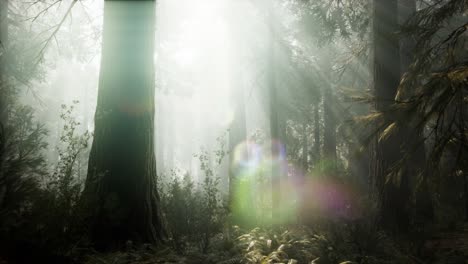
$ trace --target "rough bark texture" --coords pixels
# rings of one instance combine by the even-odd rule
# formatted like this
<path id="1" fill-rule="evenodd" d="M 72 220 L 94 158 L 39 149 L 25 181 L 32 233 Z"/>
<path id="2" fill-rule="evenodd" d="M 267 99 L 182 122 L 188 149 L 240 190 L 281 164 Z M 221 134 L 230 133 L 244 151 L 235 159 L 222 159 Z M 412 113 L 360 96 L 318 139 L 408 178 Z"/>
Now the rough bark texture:
<path id="1" fill-rule="evenodd" d="M 5 69 L 7 65 L 6 60 L 6 56 L 8 40 L 8 16 L 7 18 L 8 10 L 8 0 L 0 0 L 0 60 L 0 129 L 5 125 L 7 117 L 6 114 L 6 103 L 7 93 L 6 74 Z"/>
<path id="2" fill-rule="evenodd" d="M 7 102 L 10 92 L 7 85 L 5 68 L 6 66 L 6 57 L 8 34 L 8 22 L 7 18 L 8 10 L 8 0 L 0 0 L 0 68 L 0 180 L 1 182 L 4 178 L 5 168 L 4 170 L 6 160 L 4 155 L 6 142 L 5 143 L 4 132 L 8 117 L 7 112 Z M 0 207 L 1 209 L 4 203 L 7 191 L 5 184 L 1 184 L 0 189 Z"/>
<path id="3" fill-rule="evenodd" d="M 91 237 L 98 247 L 109 247 L 112 243 L 130 240 L 138 242 L 161 242 L 165 236 L 156 185 L 156 167 L 154 149 L 154 68 L 153 61 L 154 39 L 155 5 L 153 1 L 105 1 L 104 12 L 103 45 L 97 107 L 95 115 L 95 125 L 94 138 L 90 155 L 84 198 L 88 204 Z"/>
<path id="4" fill-rule="evenodd" d="M 398 28 L 398 0 L 374 0 L 374 89 L 376 100 L 375 106 L 377 111 L 383 111 L 390 119 L 392 114 L 388 111 L 393 103 L 400 80 L 400 60 L 399 39 L 397 34 Z M 394 177 L 387 182 L 387 176 L 391 169 L 401 157 L 400 149 L 401 141 L 400 135 L 396 134 L 376 143 L 373 155 L 371 172 L 375 178 L 375 182 L 380 200 L 380 221 L 383 226 L 388 229 L 398 231 L 406 231 L 409 222 L 408 215 L 408 207 L 409 195 L 407 177 L 400 175 L 400 177 Z"/>

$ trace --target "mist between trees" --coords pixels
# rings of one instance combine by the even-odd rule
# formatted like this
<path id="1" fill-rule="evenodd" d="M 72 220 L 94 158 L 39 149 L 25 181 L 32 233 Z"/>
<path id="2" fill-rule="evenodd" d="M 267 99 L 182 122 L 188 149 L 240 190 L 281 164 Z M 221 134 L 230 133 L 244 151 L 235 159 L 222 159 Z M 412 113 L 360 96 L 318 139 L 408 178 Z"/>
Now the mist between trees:
<path id="1" fill-rule="evenodd" d="M 465 263 L 468 258 L 467 100 L 468 76 L 468 0 L 314 0 L 177 0 L 50 0 L 28 1 L 0 0 L 0 262 L 13 263 L 283 263 Z"/>

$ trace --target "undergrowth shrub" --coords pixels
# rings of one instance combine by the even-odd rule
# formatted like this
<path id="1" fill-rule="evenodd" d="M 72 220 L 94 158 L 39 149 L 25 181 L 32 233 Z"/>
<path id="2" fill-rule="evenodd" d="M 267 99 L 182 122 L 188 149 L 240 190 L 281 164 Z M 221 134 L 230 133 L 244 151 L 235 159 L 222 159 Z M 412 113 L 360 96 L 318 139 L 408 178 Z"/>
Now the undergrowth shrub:
<path id="1" fill-rule="evenodd" d="M 255 228 L 249 232 L 238 237 L 236 246 L 240 248 L 244 258 L 242 263 L 325 263 L 341 263 L 347 260 L 344 253 L 337 250 L 334 243 L 321 233 L 317 233 L 307 227 L 299 226 L 297 227 L 266 229 Z"/>
<path id="2" fill-rule="evenodd" d="M 200 154 L 194 156 L 199 158 L 200 165 L 200 169 L 203 175 L 203 180 L 196 184 L 189 173 L 184 174 L 180 178 L 180 170 L 172 170 L 169 181 L 160 184 L 161 203 L 164 211 L 172 245 L 179 252 L 183 252 L 196 248 L 199 252 L 206 253 L 210 245 L 210 242 L 215 235 L 221 233 L 227 216 L 227 207 L 221 196 L 219 185 L 219 178 L 215 172 L 226 154 L 223 150 L 223 144 L 220 149 L 214 152 L 216 160 L 213 166 L 211 162 L 211 157 L 207 151 L 202 149 Z"/>
<path id="3" fill-rule="evenodd" d="M 91 135 L 87 131 L 83 134 L 78 133 L 77 128 L 79 124 L 73 117 L 74 106 L 63 105 L 60 117 L 64 124 L 60 140 L 61 144 L 57 148 L 59 159 L 52 170 L 47 170 L 47 163 L 44 157 L 47 146 L 45 139 L 47 132 L 43 125 L 35 120 L 33 109 L 15 102 L 10 106 L 8 123 L 1 130 L 0 155 L 0 238 L 2 253 L 19 262 L 27 262 L 26 258 L 34 259 L 41 258 L 53 258 L 67 255 L 70 249 L 78 239 L 77 232 L 72 233 L 79 218 L 76 212 L 76 206 L 81 190 L 82 183 L 77 176 L 77 160 L 84 158 Z M 24 254 L 25 249 L 29 254 Z"/>
<path id="4" fill-rule="evenodd" d="M 180 252 L 187 250 L 189 246 L 195 247 L 201 252 L 206 253 L 210 244 L 210 239 L 216 234 L 222 231 L 223 224 L 226 216 L 226 209 L 219 197 L 218 182 L 215 180 L 212 181 L 207 178 L 202 184 L 196 185 L 191 179 L 190 175 L 186 174 L 182 179 L 178 179 L 178 176 L 174 176 L 171 181 L 162 188 L 161 195 L 161 200 L 173 246 Z"/>
<path id="5" fill-rule="evenodd" d="M 13 101 L 8 103 L 8 119 L 6 123 L 1 125 L 0 135 L 0 236 L 6 240 L 12 237 L 16 233 L 21 231 L 21 227 L 28 219 L 23 217 L 34 205 L 35 199 L 40 193 L 40 180 L 47 174 L 46 163 L 43 157 L 43 151 L 46 147 L 44 140 L 47 134 L 46 128 L 35 121 L 32 108 L 25 106 Z M 2 241 L 4 243 L 8 243 L 8 241 Z"/>
<path id="6" fill-rule="evenodd" d="M 62 131 L 60 135 L 60 144 L 57 148 L 59 158 L 50 175 L 43 183 L 43 194 L 37 203 L 37 211 L 46 213 L 44 222 L 46 222 L 47 232 L 52 238 L 56 238 L 57 248 L 68 250 L 62 245 L 68 245 L 79 242 L 80 225 L 81 217 L 77 208 L 83 186 L 83 180 L 79 176 L 80 167 L 78 165 L 79 161 L 87 159 L 88 147 L 91 135 L 88 131 L 81 133 L 78 132 L 79 122 L 77 122 L 73 114 L 78 101 L 74 101 L 72 105 L 68 106 L 63 104 L 60 116 L 63 123 Z"/>

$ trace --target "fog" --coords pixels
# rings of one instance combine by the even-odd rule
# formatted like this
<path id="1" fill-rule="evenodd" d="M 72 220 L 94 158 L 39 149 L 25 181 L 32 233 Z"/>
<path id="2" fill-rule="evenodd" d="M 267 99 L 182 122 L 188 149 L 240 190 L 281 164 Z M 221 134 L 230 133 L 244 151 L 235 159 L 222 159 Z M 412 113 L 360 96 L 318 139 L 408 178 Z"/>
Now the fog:
<path id="1" fill-rule="evenodd" d="M 156 151 L 158 175 L 182 175 L 189 172 L 195 180 L 199 180 L 200 168 L 198 154 L 206 149 L 214 163 L 217 158 L 213 155 L 224 143 L 224 151 L 229 151 L 229 130 L 238 113 L 236 109 L 241 95 L 246 114 L 246 135 L 257 133 L 269 137 L 267 80 L 270 61 L 269 48 L 271 37 L 270 23 L 276 25 L 273 34 L 283 34 L 274 39 L 276 63 L 282 63 L 274 77 L 280 88 L 292 80 L 280 75 L 285 71 L 292 71 L 287 60 L 293 50 L 285 50 L 299 45 L 299 41 L 285 31 L 285 27 L 294 22 L 294 16 L 288 13 L 287 2 L 271 11 L 266 2 L 217 0 L 189 1 L 178 1 L 162 0 L 157 3 L 155 54 L 156 96 Z M 15 8 L 27 8 L 19 33 L 31 37 L 34 41 L 28 49 L 43 74 L 42 78 L 25 83 L 26 89 L 24 100 L 37 108 L 39 118 L 46 123 L 50 132 L 49 145 L 51 164 L 55 162 L 54 150 L 57 145 L 61 126 L 58 113 L 62 104 L 70 105 L 75 100 L 79 100 L 75 114 L 84 129 L 92 130 L 99 78 L 102 33 L 103 1 L 80 1 L 66 14 L 72 1 L 62 1 L 58 4 L 17 4 Z M 227 174 L 229 159 L 227 155 L 218 169 L 220 174 Z M 288 89 L 278 89 L 281 99 L 289 98 Z M 284 103 L 280 111 L 284 112 L 293 101 Z M 56 33 L 55 27 L 63 21 Z M 315 59 L 311 53 L 310 60 Z M 271 22 L 272 15 L 276 20 Z"/>
<path id="2" fill-rule="evenodd" d="M 468 258 L 466 248 L 456 242 L 466 236 L 468 213 L 467 77 L 468 73 L 467 0 L 34 0 L 30 1 L 0 0 L 0 263 L 32 263 L 109 263 L 122 262 L 233 263 L 443 263 L 453 255 L 455 261 Z M 460 247 L 447 253 L 439 244 Z"/>
<path id="3" fill-rule="evenodd" d="M 370 86 L 368 54 L 370 49 L 362 39 L 366 32 L 343 39 L 331 34 L 325 34 L 323 22 L 309 14 L 317 9 L 308 10 L 295 1 L 209 0 L 159 0 L 156 5 L 154 61 L 155 91 L 155 150 L 158 181 L 165 183 L 188 176 L 196 183 L 202 184 L 207 175 L 219 179 L 219 187 L 224 195 L 230 194 L 234 177 L 248 182 L 248 189 L 240 189 L 232 195 L 238 199 L 250 199 L 248 194 L 257 192 L 255 206 L 259 208 L 272 203 L 272 193 L 286 193 L 284 218 L 293 215 L 297 201 L 297 187 L 293 187 L 295 179 L 330 166 L 342 171 L 355 171 L 357 180 L 365 182 L 366 172 L 349 165 L 353 154 L 348 149 L 359 137 L 341 125 L 350 120 L 355 113 L 365 113 L 367 108 L 341 100 L 341 91 L 346 89 L 363 91 Z M 49 131 L 46 157 L 52 171 L 60 159 L 60 149 L 66 147 L 62 139 L 65 124 L 60 112 L 73 104 L 73 115 L 80 124 L 78 133 L 94 132 L 94 120 L 100 76 L 104 2 L 99 0 L 13 4 L 13 8 L 26 9 L 16 28 L 18 34 L 33 41 L 19 40 L 24 50 L 25 60 L 33 63 L 31 72 L 37 75 L 23 82 L 23 101 L 36 109 L 38 118 Z M 87 176 L 88 147 L 78 158 L 78 179 L 83 182 Z M 275 192 L 266 187 L 276 170 L 288 178 Z M 272 216 L 258 215 L 258 219 Z M 116 8 L 118 3 L 108 2 Z"/>

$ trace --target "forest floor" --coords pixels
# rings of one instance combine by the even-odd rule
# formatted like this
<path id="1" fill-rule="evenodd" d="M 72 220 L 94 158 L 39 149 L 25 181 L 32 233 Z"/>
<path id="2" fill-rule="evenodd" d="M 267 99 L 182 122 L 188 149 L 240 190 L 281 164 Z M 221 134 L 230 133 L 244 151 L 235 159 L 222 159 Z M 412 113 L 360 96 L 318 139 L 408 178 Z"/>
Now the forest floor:
<path id="1" fill-rule="evenodd" d="M 307 227 L 299 227 L 277 230 L 265 230 L 258 228 L 245 232 L 233 239 L 228 239 L 220 234 L 213 238 L 208 249 L 203 253 L 194 245 L 187 244 L 183 251 L 177 251 L 171 247 L 155 248 L 150 245 L 141 246 L 137 248 L 130 246 L 125 250 L 107 253 L 96 253 L 88 254 L 80 261 L 89 264 L 116 264 L 133 263 L 137 264 L 176 263 L 217 263 L 221 264 L 252 263 L 325 264 L 334 263 L 347 264 L 360 263 L 365 264 L 392 263 L 411 264 L 431 263 L 442 264 L 468 264 L 468 225 L 464 225 L 463 231 L 438 233 L 423 241 L 422 246 L 423 255 L 417 257 L 410 252 L 416 252 L 407 248 L 414 242 L 397 243 L 382 232 L 369 230 L 369 227 L 348 227 L 330 232 L 320 234 Z"/>
<path id="2" fill-rule="evenodd" d="M 199 264 L 258 264 L 274 263 L 295 264 L 419 264 L 425 263 L 444 264 L 468 264 L 468 224 L 461 225 L 451 231 L 432 231 L 421 239 L 411 236 L 397 238 L 389 236 L 373 225 L 364 222 L 349 224 L 335 223 L 317 226 L 316 228 L 301 226 L 291 226 L 271 229 L 255 228 L 248 231 L 235 227 L 211 237 L 208 245 L 203 243 L 204 237 L 198 237 L 184 238 L 177 241 L 170 240 L 163 246 L 156 247 L 149 244 L 135 246 L 130 240 L 121 249 L 108 252 L 97 252 L 90 248 L 75 247 L 63 255 L 50 255 L 46 258 L 33 257 L 34 253 L 27 248 L 19 249 L 25 259 L 20 259 L 7 261 L 0 256 L 0 264 L 25 263 L 62 263 L 109 264 Z"/>

